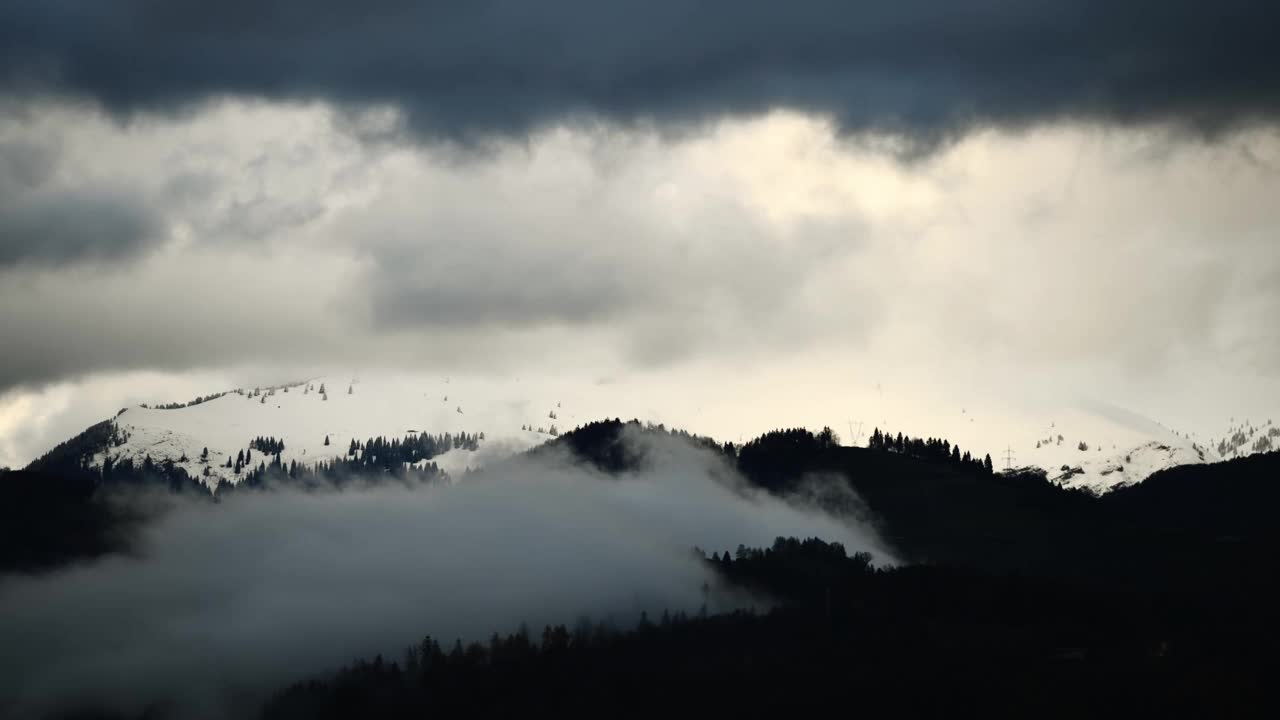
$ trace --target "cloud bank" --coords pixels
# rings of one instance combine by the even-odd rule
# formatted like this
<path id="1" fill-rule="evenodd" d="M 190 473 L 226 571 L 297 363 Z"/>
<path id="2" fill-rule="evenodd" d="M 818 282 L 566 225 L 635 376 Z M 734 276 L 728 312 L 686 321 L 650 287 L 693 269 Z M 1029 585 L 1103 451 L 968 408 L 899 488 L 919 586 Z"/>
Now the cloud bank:
<path id="1" fill-rule="evenodd" d="M 809 416 L 796 416 L 787 396 L 758 410 L 814 427 L 870 418 L 862 389 L 915 386 L 939 404 L 937 388 L 974 390 L 955 409 L 989 397 L 1020 398 L 1049 391 L 1097 397 L 1175 425 L 1215 434 L 1231 415 L 1275 413 L 1280 363 L 1280 253 L 1273 238 L 1280 190 L 1280 135 L 1259 129 L 1200 143 L 1162 133 L 1062 125 L 1018 134 L 981 131 L 910 165 L 844 138 L 829 121 L 788 113 L 720 124 L 704 134 L 674 140 L 646 130 L 557 128 L 479 156 L 362 138 L 329 105 L 226 102 L 177 118 L 139 117 L 125 125 L 79 107 L 54 103 L 0 118 L 0 165 L 21 196 L 105 187 L 145 202 L 158 234 L 128 249 L 39 262 L 37 237 L 19 251 L 26 259 L 0 268 L 0 412 L 0 464 L 19 465 L 130 401 L 169 402 L 230 387 L 322 373 L 416 372 L 517 377 L 639 378 L 708 407 L 734 405 L 745 388 L 810 376 L 830 386 Z M 776 422 L 708 425 L 687 415 L 680 424 L 728 439 L 769 429 Z M 57 397 L 103 398 L 73 419 L 44 425 Z M 108 398 L 105 390 L 149 371 L 185 388 L 173 395 L 136 384 Z"/>
<path id="2" fill-rule="evenodd" d="M 1270 30 L 1280 22 L 1280 11 L 1269 3 L 1229 0 L 1209 6 L 1189 0 L 1145 0 L 1120 4 L 1098 0 L 985 1 L 961 5 L 925 0 L 877 4 L 816 0 L 779 5 L 765 0 L 695 3 L 682 2 L 555 0 L 531 6 L 518 0 L 455 3 L 384 0 L 368 3 L 280 1 L 270 3 L 125 0 L 102 7 L 69 0 L 20 0 L 7 4 L 0 32 L 0 89 L 90 99 L 117 113 L 179 111 L 210 97 L 239 96 L 280 100 L 317 99 L 352 107 L 390 104 L 405 112 L 406 127 L 422 137 L 469 141 L 496 136 L 515 136 L 568 121 L 600 119 L 625 125 L 650 122 L 678 126 L 783 107 L 830 117 L 844 130 L 890 132 L 926 146 L 982 126 L 1021 127 L 1065 119 L 1120 123 L 1169 123 L 1208 132 L 1277 118 L 1280 90 L 1273 69 L 1280 61 Z"/>
<path id="3" fill-rule="evenodd" d="M 719 550 L 768 544 L 778 535 L 813 536 L 844 542 L 849 551 L 870 550 L 887 559 L 869 530 L 767 497 L 744 494 L 720 458 L 670 439 L 647 446 L 649 466 L 623 479 L 608 478 L 557 459 L 516 462 L 473 477 L 458 486 L 413 490 L 387 487 L 342 493 L 243 495 L 218 504 L 176 507 L 147 531 L 139 557 L 115 557 L 38 578 L 0 578 L 0 627 L 6 640 L 0 651 L 0 710 L 10 717 L 86 703 L 133 711 L 149 703 L 175 703 L 183 716 L 246 715 L 262 694 L 282 684 L 378 652 L 396 657 L 403 646 L 428 633 L 446 643 L 513 631 L 521 621 L 536 629 L 547 623 L 573 623 L 581 614 L 631 624 L 641 611 L 696 610 L 704 600 L 702 584 L 715 581 L 690 553 L 693 546 Z"/>

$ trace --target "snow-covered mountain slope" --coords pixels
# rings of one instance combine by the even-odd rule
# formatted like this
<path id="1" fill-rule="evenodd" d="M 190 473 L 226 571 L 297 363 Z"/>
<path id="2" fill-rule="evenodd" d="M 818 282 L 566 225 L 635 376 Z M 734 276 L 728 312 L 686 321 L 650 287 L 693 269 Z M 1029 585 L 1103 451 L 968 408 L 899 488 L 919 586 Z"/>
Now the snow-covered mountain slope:
<path id="1" fill-rule="evenodd" d="M 170 461 L 212 488 L 222 479 L 234 484 L 242 477 L 225 463 L 247 449 L 256 437 L 273 438 L 285 443 L 280 460 L 308 465 L 345 456 L 353 440 L 360 443 L 372 437 L 401 438 L 415 433 L 484 435 L 477 449 L 455 448 L 435 457 L 431 461 L 455 478 L 467 469 L 532 447 L 579 420 L 573 404 L 558 399 L 553 389 L 498 388 L 492 383 L 444 378 L 429 381 L 398 379 L 364 382 L 328 377 L 286 386 L 235 390 L 187 406 L 160 408 L 140 406 L 123 409 L 113 420 L 122 443 L 95 454 L 90 464 L 100 468 L 109 457 L 115 464 L 127 458 L 140 465 L 148 456 L 154 464 Z M 254 466 L 266 456 L 252 450 Z"/>
<path id="2" fill-rule="evenodd" d="M 1051 481 L 1070 488 L 1084 488 L 1096 493 L 1103 493 L 1122 486 L 1138 483 L 1160 470 L 1181 465 L 1215 462 L 1221 459 L 1213 450 L 1152 421 L 1114 409 L 1103 412 L 1080 410 L 1062 413 L 1039 432 L 1033 447 L 1013 448 L 1019 466 L 1043 468 Z"/>
<path id="3" fill-rule="evenodd" d="M 1099 494 L 1121 487 L 1141 482 L 1158 471 L 1183 465 L 1201 464 L 1218 460 L 1209 451 L 1187 443 L 1169 443 L 1153 440 L 1121 452 L 1099 453 L 1102 457 L 1089 457 L 1089 452 L 1081 452 L 1075 463 L 1065 462 L 1055 468 L 1046 468 L 1049 478 L 1062 486 L 1072 488 L 1084 488 Z"/>
<path id="4" fill-rule="evenodd" d="M 345 456 L 351 443 L 381 436 L 390 440 L 414 433 L 484 435 L 476 449 L 456 448 L 431 460 L 455 479 L 465 471 L 545 442 L 554 432 L 603 418 L 638 418 L 738 442 L 770 429 L 793 426 L 822 427 L 821 416 L 810 417 L 788 405 L 776 416 L 760 414 L 760 397 L 747 393 L 703 399 L 684 386 L 625 381 L 588 383 L 574 377 L 526 379 L 507 377 L 384 376 L 359 380 L 331 375 L 288 387 L 240 389 L 181 407 L 129 407 L 113 419 L 117 437 L 126 441 L 97 452 L 90 461 L 100 468 L 107 460 L 162 463 L 169 460 L 209 486 L 241 480 L 234 467 L 224 467 L 259 436 L 284 442 L 280 460 L 308 465 Z M 1148 419 L 1122 409 L 1095 404 L 1087 408 L 1019 411 L 994 406 L 977 414 L 972 406 L 957 409 L 952 421 L 915 424 L 908 416 L 894 429 L 946 438 L 980 455 L 990 452 L 996 468 L 1039 467 L 1058 484 L 1101 492 L 1137 482 L 1166 467 L 1222 460 L 1214 448 L 1219 440 L 1181 434 Z M 1226 435 L 1233 442 L 1231 458 L 1280 441 L 1280 428 L 1245 423 Z M 871 429 L 848 422 L 846 439 L 861 445 Z M 254 451 L 253 465 L 267 458 Z"/>
<path id="5" fill-rule="evenodd" d="M 1255 425 L 1249 420 L 1233 423 L 1221 439 L 1211 445 L 1219 455 L 1225 459 L 1250 456 L 1249 455 L 1280 450 L 1280 428 L 1273 424 L 1272 420 L 1268 419 L 1260 425 Z"/>

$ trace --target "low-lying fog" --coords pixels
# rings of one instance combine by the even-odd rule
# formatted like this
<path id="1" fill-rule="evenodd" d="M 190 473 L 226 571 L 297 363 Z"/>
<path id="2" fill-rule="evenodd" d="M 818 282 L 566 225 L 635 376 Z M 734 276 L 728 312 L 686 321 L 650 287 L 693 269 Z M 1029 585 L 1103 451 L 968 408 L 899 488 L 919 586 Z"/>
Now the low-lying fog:
<path id="1" fill-rule="evenodd" d="M 709 552 L 770 544 L 776 536 L 820 537 L 891 561 L 870 530 L 853 521 L 746 491 L 720 457 L 674 439 L 629 438 L 643 444 L 648 460 L 643 470 L 615 480 L 562 458 L 518 459 L 473 475 L 458 485 L 416 488 L 385 486 L 339 492 L 240 493 L 219 504 L 179 501 L 145 529 L 135 556 L 115 556 L 38 577 L 0 577 L 0 711 L 20 716 L 86 703 L 128 711 L 159 701 L 190 717 L 239 713 L 285 683 L 378 653 L 397 659 L 402 648 L 429 633 L 445 645 L 512 631 L 523 621 L 537 633 L 545 623 L 571 624 L 582 615 L 631 625 L 641 610 L 696 612 L 707 598 L 702 585 L 715 581 L 690 551 L 696 546 Z M 716 592 L 713 604 L 751 602 Z"/>

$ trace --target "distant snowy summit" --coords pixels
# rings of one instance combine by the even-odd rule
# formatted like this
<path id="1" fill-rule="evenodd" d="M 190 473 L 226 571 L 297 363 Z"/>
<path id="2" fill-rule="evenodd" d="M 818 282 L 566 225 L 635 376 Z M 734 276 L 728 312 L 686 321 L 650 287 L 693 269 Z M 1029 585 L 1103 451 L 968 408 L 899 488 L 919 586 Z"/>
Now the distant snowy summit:
<path id="1" fill-rule="evenodd" d="M 523 382 L 518 378 L 417 376 L 359 379 L 329 376 L 279 385 L 242 388 L 200 397 L 185 403 L 129 407 L 59 446 L 32 466 L 48 461 L 48 467 L 85 467 L 101 470 L 128 468 L 145 471 L 148 463 L 163 476 L 182 475 L 214 491 L 221 484 L 238 485 L 263 466 L 315 468 L 343 463 L 355 468 L 412 466 L 433 477 L 437 470 L 456 480 L 467 471 L 528 450 L 575 426 L 615 416 L 656 421 L 652 397 L 612 384 L 584 384 L 570 377 Z M 1222 437 L 1203 438 L 1181 433 L 1117 407 L 1055 410 L 1052 417 L 1009 414 L 1003 427 L 977 437 L 954 438 L 991 455 L 996 469 L 1040 469 L 1050 482 L 1099 494 L 1143 481 L 1161 470 L 1182 465 L 1210 463 L 1274 449 L 1280 445 L 1280 429 L 1270 423 L 1235 422 Z M 673 421 L 671 425 L 696 432 L 705 428 Z"/>
<path id="2" fill-rule="evenodd" d="M 1180 434 L 1150 421 L 1138 423 L 1126 422 L 1125 418 L 1102 418 L 1092 415 L 1087 422 L 1068 422 L 1050 427 L 1036 442 L 1034 449 L 1025 449 L 1019 455 L 1026 460 L 1021 466 L 1042 468 L 1050 481 L 1067 488 L 1080 488 L 1099 494 L 1141 482 L 1160 471 L 1179 466 L 1211 463 L 1280 449 L 1280 430 L 1269 422 L 1256 426 L 1247 421 L 1232 426 L 1221 439 L 1200 441 L 1188 434 Z"/>
<path id="3" fill-rule="evenodd" d="M 1173 467 L 1218 461 L 1212 453 L 1191 443 L 1178 443 L 1153 440 L 1120 452 L 1090 453 L 1085 451 L 1055 467 L 1044 468 L 1049 480 L 1064 487 L 1085 489 L 1098 494 L 1141 482 L 1157 472 Z"/>
<path id="4" fill-rule="evenodd" d="M 88 459 L 90 467 L 164 465 L 179 468 L 212 490 L 221 482 L 236 484 L 261 463 L 309 466 L 341 460 L 366 452 L 369 441 L 383 439 L 397 447 L 397 459 L 420 466 L 431 463 L 455 479 L 469 469 L 526 450 L 558 434 L 559 400 L 511 397 L 491 385 L 443 379 L 430 382 L 364 382 L 321 378 L 269 387 L 244 388 L 198 398 L 190 402 L 125 408 L 110 421 L 109 440 Z"/>

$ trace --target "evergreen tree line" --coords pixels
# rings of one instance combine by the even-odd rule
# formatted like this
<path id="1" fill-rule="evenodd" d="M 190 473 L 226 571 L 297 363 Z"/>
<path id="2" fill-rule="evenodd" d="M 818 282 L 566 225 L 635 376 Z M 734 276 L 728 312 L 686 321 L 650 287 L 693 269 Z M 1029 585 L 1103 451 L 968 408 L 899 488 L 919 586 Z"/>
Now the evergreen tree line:
<path id="1" fill-rule="evenodd" d="M 948 462 L 959 467 L 989 474 L 994 472 L 993 461 L 988 453 L 984 458 L 979 458 L 941 438 L 913 438 L 899 433 L 895 436 L 890 433 L 883 433 L 876 427 L 868 443 L 869 449 L 893 452 L 919 459 L 937 462 Z"/>
<path id="2" fill-rule="evenodd" d="M 28 464 L 26 470 L 39 471 L 62 471 L 87 469 L 96 454 L 110 448 L 124 445 L 129 440 L 129 434 L 118 427 L 114 420 L 105 420 L 91 426 L 81 433 L 58 444 L 53 448 Z"/>
<path id="3" fill-rule="evenodd" d="M 536 457 L 555 452 L 557 448 L 566 448 L 572 453 L 607 473 L 614 473 L 635 468 L 641 458 L 636 454 L 642 452 L 640 448 L 624 441 L 622 435 L 624 430 L 662 435 L 687 441 L 696 446 L 732 455 L 736 452 L 730 442 L 722 446 L 712 438 L 696 435 L 681 429 L 669 429 L 663 424 L 642 423 L 634 419 L 626 422 L 616 419 L 589 422 L 559 436 L 556 440 L 529 450 L 527 455 Z"/>
<path id="4" fill-rule="evenodd" d="M 290 460 L 286 464 L 278 454 L 267 460 L 260 460 L 257 466 L 248 467 L 243 478 L 233 485 L 224 478 L 220 479 L 214 494 L 215 498 L 232 491 L 288 488 L 317 489 L 340 488 L 354 484 L 367 485 L 391 481 L 411 486 L 426 484 L 444 479 L 445 475 L 433 461 L 417 466 L 400 463 L 392 463 L 385 466 L 372 467 L 350 457 L 308 464 Z"/>
<path id="5" fill-rule="evenodd" d="M 225 391 L 198 397 L 188 402 L 175 402 L 157 405 L 149 405 L 141 402 L 140 407 L 159 410 L 174 410 L 194 406 L 220 398 L 233 392 L 241 392 L 240 391 Z"/>
<path id="6" fill-rule="evenodd" d="M 783 495 L 795 490 L 801 474 L 798 469 L 804 467 L 816 457 L 826 457 L 840 448 L 836 434 L 828 427 L 816 434 L 804 428 L 791 428 L 770 431 L 736 448 L 729 442 L 723 448 L 724 454 L 736 463 L 737 468 L 749 482 L 773 493 Z"/>
<path id="7" fill-rule="evenodd" d="M 412 464 L 431 459 L 452 449 L 477 450 L 485 434 L 461 432 L 456 434 L 446 433 L 441 434 L 419 433 L 407 434 L 403 439 L 393 438 L 389 440 L 384 436 L 368 439 L 362 443 L 352 439 L 347 452 L 347 457 L 362 467 L 381 469 L 388 469 L 401 464 Z"/>
<path id="8" fill-rule="evenodd" d="M 393 660 L 378 656 L 280 690 L 260 714 L 266 720 L 286 719 L 556 716 L 656 717 L 679 707 L 682 713 L 722 717 L 797 717 L 843 708 L 855 713 L 912 717 L 953 715 L 959 707 L 988 717 L 1232 717 L 1250 715 L 1268 695 L 1268 648 L 1251 633 L 1235 631 L 1234 618 L 1167 607 L 1167 599 L 1005 575 L 993 576 L 927 565 L 875 569 L 861 556 L 820 540 L 777 539 L 772 547 L 701 558 L 716 580 L 703 587 L 704 596 L 745 590 L 775 599 L 772 610 L 710 612 L 706 603 L 694 613 L 666 611 L 625 624 L 589 620 L 490 635 L 487 642 L 422 638 Z"/>
<path id="9" fill-rule="evenodd" d="M 131 486 L 155 486 L 166 487 L 173 492 L 186 493 L 197 490 L 206 495 L 208 490 L 170 457 L 156 463 L 148 453 L 140 463 L 131 458 L 114 459 L 110 457 L 105 458 L 101 469 L 89 471 L 104 487 Z M 186 461 L 184 456 L 179 462 Z"/>
<path id="10" fill-rule="evenodd" d="M 253 451 L 254 447 L 252 443 L 250 447 L 239 451 L 233 462 L 231 456 L 228 456 L 226 461 L 223 466 L 232 469 L 234 473 L 238 475 L 247 467 L 252 467 L 253 461 Z M 281 452 L 283 449 L 283 444 L 281 444 Z M 279 453 L 273 453 L 278 457 Z"/>
<path id="11" fill-rule="evenodd" d="M 277 455 L 283 452 L 285 446 L 283 440 L 278 440 L 273 437 L 266 437 L 258 436 L 251 441 L 250 448 L 255 449 L 262 453 L 272 455 Z"/>

